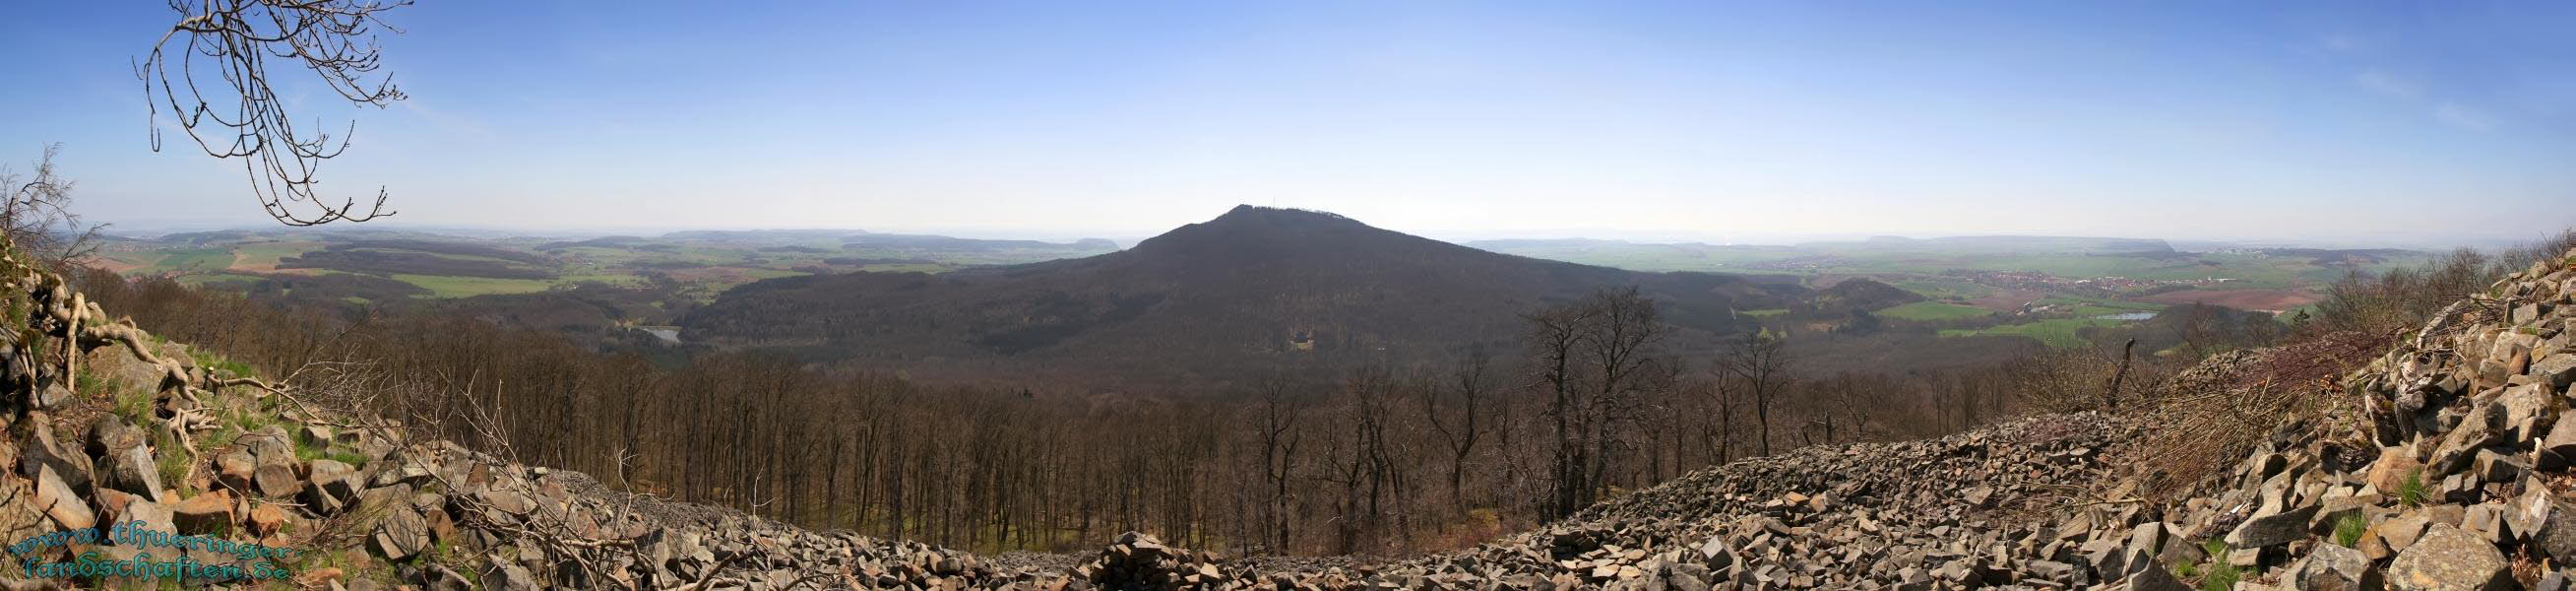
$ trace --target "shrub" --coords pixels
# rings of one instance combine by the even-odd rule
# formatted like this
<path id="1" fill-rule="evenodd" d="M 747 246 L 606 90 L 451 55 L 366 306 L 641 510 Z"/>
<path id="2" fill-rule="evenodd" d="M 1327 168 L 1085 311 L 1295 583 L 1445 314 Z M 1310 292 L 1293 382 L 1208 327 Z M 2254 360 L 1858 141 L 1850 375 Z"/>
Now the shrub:
<path id="1" fill-rule="evenodd" d="M 2304 329 L 2315 332 L 2356 331 L 2376 335 L 2394 335 L 2423 325 L 2432 314 L 2464 296 L 2476 293 L 2499 295 L 2489 288 L 2495 280 L 2543 261 L 2559 260 L 2572 248 L 2576 248 L 2576 230 L 2569 230 L 2547 239 L 2491 255 L 2464 248 L 2419 267 L 2399 268 L 2374 276 L 2356 271 L 2330 285 L 2313 318 Z"/>

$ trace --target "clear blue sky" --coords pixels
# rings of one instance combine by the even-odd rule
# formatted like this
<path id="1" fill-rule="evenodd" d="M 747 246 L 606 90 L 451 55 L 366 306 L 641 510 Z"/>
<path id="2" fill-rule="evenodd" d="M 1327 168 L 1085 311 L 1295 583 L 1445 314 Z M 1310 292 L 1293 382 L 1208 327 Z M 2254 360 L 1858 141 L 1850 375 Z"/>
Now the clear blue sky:
<path id="1" fill-rule="evenodd" d="M 2018 233 L 2247 238 L 2527 236 L 2576 224 L 2576 3 L 1640 2 L 479 2 L 427 0 L 391 15 L 408 33 L 386 37 L 388 68 L 414 99 L 387 110 L 335 108 L 299 70 L 288 92 L 329 125 L 359 120 L 351 155 L 323 169 L 334 195 L 390 187 L 400 215 L 383 226 L 634 227 L 843 227 L 1046 234 L 1146 234 L 1251 202 L 1332 210 L 1385 227 L 1437 234 L 1682 234 L 1726 238 L 1805 233 Z M 101 221 L 264 223 L 236 167 L 178 147 L 148 152 L 143 97 L 127 65 L 176 18 L 159 1 L 105 0 L 14 5 L 0 22 L 0 51 L 11 63 L 0 96 L 0 159 L 23 169 L 43 142 L 61 142 L 85 210 Z"/>

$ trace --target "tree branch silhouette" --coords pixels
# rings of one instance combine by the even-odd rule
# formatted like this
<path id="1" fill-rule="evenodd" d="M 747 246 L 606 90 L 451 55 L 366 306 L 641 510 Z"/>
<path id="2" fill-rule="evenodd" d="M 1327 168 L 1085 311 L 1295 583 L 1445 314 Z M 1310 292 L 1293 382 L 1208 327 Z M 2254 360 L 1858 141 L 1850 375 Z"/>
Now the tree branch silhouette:
<path id="1" fill-rule="evenodd" d="M 290 60 L 314 72 L 329 87 L 351 103 L 382 108 L 406 97 L 389 76 L 368 80 L 381 67 L 381 53 L 373 34 L 375 26 L 401 33 L 379 18 L 383 12 L 412 4 L 409 0 L 169 0 L 169 7 L 182 17 L 134 67 L 151 109 L 151 146 L 161 150 L 159 118 L 165 109 L 204 152 L 219 159 L 240 158 L 262 208 L 277 221 L 290 226 L 311 226 L 337 221 L 361 222 L 396 213 L 384 208 L 389 195 L 382 187 L 362 212 L 356 198 L 333 200 L 317 193 L 320 164 L 346 151 L 355 121 L 339 137 L 300 129 L 287 112 L 286 103 L 272 88 L 268 59 Z"/>

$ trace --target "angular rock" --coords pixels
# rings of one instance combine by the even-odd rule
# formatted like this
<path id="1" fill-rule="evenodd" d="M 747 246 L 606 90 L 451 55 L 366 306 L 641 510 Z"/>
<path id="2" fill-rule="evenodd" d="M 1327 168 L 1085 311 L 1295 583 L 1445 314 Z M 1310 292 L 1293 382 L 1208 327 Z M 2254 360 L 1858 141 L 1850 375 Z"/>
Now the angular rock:
<path id="1" fill-rule="evenodd" d="M 136 499 L 128 503 L 116 516 L 116 523 L 110 529 L 117 527 L 137 528 L 149 532 L 175 535 L 177 531 L 174 512 L 167 506 L 147 500 Z"/>
<path id="2" fill-rule="evenodd" d="M 2504 407 L 2506 435 L 2513 441 L 2526 442 L 2538 437 L 2542 428 L 2550 426 L 2555 419 L 2557 413 L 2553 404 L 2556 391 L 2536 384 L 2508 388 L 2499 401 Z"/>
<path id="3" fill-rule="evenodd" d="M 296 466 L 290 454 L 282 459 L 277 459 L 273 456 L 263 456 L 260 464 L 253 473 L 253 482 L 262 496 L 273 498 L 291 498 L 302 490 L 303 483 L 296 473 Z"/>
<path id="4" fill-rule="evenodd" d="M 101 484 L 108 488 L 133 494 L 158 502 L 168 500 L 160 478 L 159 467 L 152 450 L 144 446 L 137 445 L 126 448 L 121 452 L 108 457 Z"/>
<path id="5" fill-rule="evenodd" d="M 2422 533 L 2431 522 L 2424 511 L 2419 510 L 2407 512 L 2374 525 L 2372 529 L 2386 544 L 2393 551 L 2401 552 L 2407 549 Z"/>
<path id="6" fill-rule="evenodd" d="M 255 534 L 263 536 L 273 535 L 282 531 L 289 519 L 289 515 L 282 509 L 275 505 L 264 503 L 258 503 L 249 511 L 246 519 Z"/>
<path id="7" fill-rule="evenodd" d="M 66 529 L 81 529 L 93 527 L 97 524 L 97 516 L 90 507 L 69 484 L 64 481 L 51 465 L 39 466 L 39 474 L 36 484 L 34 502 L 36 507 L 40 508 L 60 527 Z"/>
<path id="8" fill-rule="evenodd" d="M 399 561 L 404 560 L 426 549 L 431 542 L 426 522 L 417 510 L 405 506 L 386 508 L 377 520 L 377 525 L 370 539 L 374 549 L 388 560 Z"/>
<path id="9" fill-rule="evenodd" d="M 474 588 L 472 583 L 460 574 L 445 566 L 432 566 L 423 576 L 424 588 L 430 591 L 469 591 Z"/>
<path id="10" fill-rule="evenodd" d="M 2536 495 L 2537 506 L 2526 506 L 2524 511 L 2539 513 L 2529 517 L 2525 527 L 2531 530 L 2522 534 L 2546 556 L 2555 558 L 2561 563 L 2576 563 L 2576 505 L 2557 499 L 2544 491 Z"/>
<path id="11" fill-rule="evenodd" d="M 2395 496 L 2407 478 L 2421 468 L 2421 463 L 2417 461 L 2411 451 L 2400 447 L 2390 447 L 2381 449 L 2380 457 L 2371 465 L 2365 480 L 2374 489 L 2384 495 Z M 2569 450 L 2572 458 L 2576 458 L 2576 442 L 2572 442 Z M 2576 420 L 2576 413 L 2571 413 L 2567 418 Z M 2576 433 L 2570 433 L 2571 439 L 2576 439 Z"/>
<path id="12" fill-rule="evenodd" d="M 2540 380 L 2554 390 L 2562 390 L 2568 387 L 2571 382 L 2576 382 L 2576 354 L 2566 353 L 2556 353 L 2532 362 L 2525 373 Z"/>
<path id="13" fill-rule="evenodd" d="M 495 560 L 490 569 L 482 577 L 485 588 L 501 591 L 536 591 L 542 587 L 528 569 L 516 564 Z"/>
<path id="14" fill-rule="evenodd" d="M 225 486 L 233 490 L 251 491 L 255 490 L 254 479 L 258 465 L 256 457 L 250 453 L 237 447 L 227 449 L 216 456 L 215 465 L 218 478 Z"/>
<path id="15" fill-rule="evenodd" d="M 2360 591 L 2381 589 L 2385 583 L 2381 573 L 2373 566 L 2371 561 L 2356 550 L 2330 544 L 2320 544 L 2284 577 L 2298 589 L 2304 591 Z"/>
<path id="16" fill-rule="evenodd" d="M 2191 591 L 2191 587 L 2184 584 L 2173 576 L 2169 568 L 2162 564 L 2152 564 L 2147 568 L 2139 570 L 2120 583 L 2130 591 Z"/>
<path id="17" fill-rule="evenodd" d="M 2561 413 L 2550 429 L 2547 435 L 2543 437 L 2534 453 L 2535 468 L 2542 470 L 2558 470 L 2576 464 L 2576 413 Z"/>
<path id="18" fill-rule="evenodd" d="M 2478 452 L 2485 446 L 2499 443 L 2502 439 L 2503 414 L 2501 405 L 2490 402 L 2472 402 L 2473 406 L 2445 436 L 2426 465 L 2426 480 L 2431 481 L 2435 475 L 2449 475 L 2465 470 Z"/>
<path id="19" fill-rule="evenodd" d="M 127 422 L 123 417 L 112 414 L 103 414 L 91 423 L 86 451 L 93 457 L 111 457 L 131 447 L 141 446 L 148 443 L 148 437 L 144 432 Z"/>
<path id="20" fill-rule="evenodd" d="M 2458 590 L 2503 591 L 2519 586 L 2511 577 L 2506 559 L 2492 544 L 2449 524 L 2434 524 L 2390 563 L 2386 576 L 2390 588 L 2401 591 L 2454 591 Z"/>
<path id="21" fill-rule="evenodd" d="M 33 439 L 22 448 L 19 457 L 21 474 L 37 475 L 44 469 L 51 469 L 55 474 L 55 478 L 72 490 L 88 490 L 92 484 L 93 462 L 83 449 L 63 443 L 56 439 L 52 428 L 43 423 L 37 423 L 33 431 Z"/>
<path id="22" fill-rule="evenodd" d="M 2491 449 L 2478 450 L 2471 473 L 2478 482 L 2508 482 L 2520 479 L 2524 474 L 2529 472 L 2531 468 L 2527 460 L 2521 455 L 2507 455 Z"/>
<path id="23" fill-rule="evenodd" d="M 323 515 L 337 514 L 346 504 L 355 501 L 362 476 L 353 467 L 338 461 L 327 459 L 317 459 L 310 464 L 307 485 L 303 487 L 302 496 L 310 508 Z"/>
<path id="24" fill-rule="evenodd" d="M 2249 518 L 2226 538 L 2230 546 L 2236 548 L 2259 548 L 2281 544 L 2308 537 L 2310 523 L 2319 507 L 2311 505 L 2279 513 Z"/>
<path id="25" fill-rule="evenodd" d="M 183 500 L 173 508 L 174 517 L 181 533 L 189 535 L 204 535 L 228 531 L 232 524 L 235 504 L 230 494 L 223 490 L 216 490 Z"/>

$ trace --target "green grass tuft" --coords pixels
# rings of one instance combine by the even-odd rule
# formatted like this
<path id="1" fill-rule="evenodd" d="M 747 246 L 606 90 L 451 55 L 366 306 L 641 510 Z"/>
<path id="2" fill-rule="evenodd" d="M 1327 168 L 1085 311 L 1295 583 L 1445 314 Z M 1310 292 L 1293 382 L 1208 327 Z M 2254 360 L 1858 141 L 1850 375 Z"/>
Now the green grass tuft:
<path id="1" fill-rule="evenodd" d="M 2198 587 L 2204 591 L 2228 591 L 2233 589 L 2245 573 L 2227 561 L 2227 554 L 2230 549 L 2222 540 L 2211 539 L 2203 544 L 2208 554 L 2209 562 L 2199 570 L 2201 577 Z"/>
<path id="2" fill-rule="evenodd" d="M 343 449 L 333 451 L 327 454 L 328 458 L 354 467 L 363 468 L 369 461 L 368 457 L 361 453 Z"/>
<path id="3" fill-rule="evenodd" d="M 2334 539 L 2336 544 L 2347 547 L 2356 547 L 2358 542 L 2368 529 L 2369 525 L 2368 519 L 2357 513 L 2343 515 L 2335 522 Z"/>
<path id="4" fill-rule="evenodd" d="M 2399 487 L 2397 493 L 2401 502 L 2408 506 L 2421 506 L 2430 496 L 2420 468 L 2409 473 Z"/>

